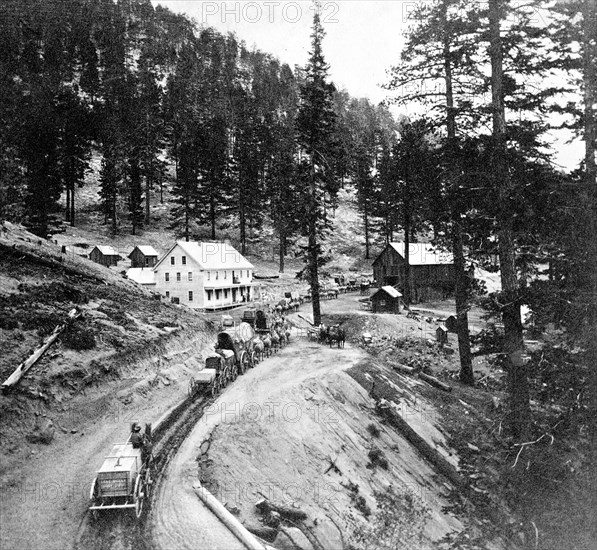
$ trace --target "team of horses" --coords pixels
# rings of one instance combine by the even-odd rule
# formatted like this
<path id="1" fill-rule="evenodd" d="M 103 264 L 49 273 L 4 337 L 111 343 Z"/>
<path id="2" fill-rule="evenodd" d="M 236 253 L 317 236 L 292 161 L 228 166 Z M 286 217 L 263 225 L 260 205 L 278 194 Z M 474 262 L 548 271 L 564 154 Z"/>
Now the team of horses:
<path id="1" fill-rule="evenodd" d="M 318 336 L 318 341 L 323 344 L 329 344 L 331 349 L 335 344 L 339 348 L 343 348 L 346 340 L 346 332 L 341 328 L 339 324 L 329 326 L 323 325 L 319 325 Z"/>

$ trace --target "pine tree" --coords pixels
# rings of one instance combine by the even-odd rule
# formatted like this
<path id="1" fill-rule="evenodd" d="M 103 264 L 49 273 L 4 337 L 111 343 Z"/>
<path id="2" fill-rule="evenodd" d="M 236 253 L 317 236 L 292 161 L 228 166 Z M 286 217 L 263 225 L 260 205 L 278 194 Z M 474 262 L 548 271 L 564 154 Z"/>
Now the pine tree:
<path id="1" fill-rule="evenodd" d="M 302 192 L 301 212 L 304 220 L 303 232 L 307 237 L 306 259 L 311 289 L 314 321 L 315 325 L 321 324 L 319 269 L 322 253 L 321 242 L 324 230 L 328 224 L 326 204 L 337 189 L 337 181 L 330 161 L 335 144 L 334 137 L 336 118 L 333 102 L 334 86 L 328 82 L 328 67 L 323 56 L 322 45 L 324 33 L 319 14 L 316 8 L 313 21 L 312 44 L 309 61 L 307 65 L 305 82 L 301 90 L 301 101 L 297 119 L 298 141 L 304 153 L 302 167 L 307 183 Z"/>

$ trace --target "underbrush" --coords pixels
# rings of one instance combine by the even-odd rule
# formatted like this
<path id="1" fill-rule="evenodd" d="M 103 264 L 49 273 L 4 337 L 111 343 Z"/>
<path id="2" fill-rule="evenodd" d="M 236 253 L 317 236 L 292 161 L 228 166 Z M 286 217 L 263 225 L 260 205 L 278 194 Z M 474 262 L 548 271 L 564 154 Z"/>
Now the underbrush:
<path id="1" fill-rule="evenodd" d="M 374 493 L 378 510 L 370 519 L 368 523 L 360 522 L 350 535 L 348 550 L 409 550 L 413 549 L 426 550 L 431 548 L 424 538 L 423 534 L 426 521 L 429 516 L 429 510 L 417 497 L 408 491 L 398 492 L 390 486 L 386 491 Z"/>

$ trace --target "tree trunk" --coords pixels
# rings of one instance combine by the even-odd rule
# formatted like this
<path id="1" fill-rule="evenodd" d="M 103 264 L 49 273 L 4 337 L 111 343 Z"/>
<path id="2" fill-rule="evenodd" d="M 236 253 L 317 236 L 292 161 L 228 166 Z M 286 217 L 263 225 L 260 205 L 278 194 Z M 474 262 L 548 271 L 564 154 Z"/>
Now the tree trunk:
<path id="1" fill-rule="evenodd" d="M 151 181 L 151 177 L 148 173 L 146 176 L 146 183 L 145 190 L 146 194 L 145 201 L 145 223 L 149 225 L 150 217 L 150 199 Z M 151 173 L 151 167 L 150 170 Z"/>
<path id="2" fill-rule="evenodd" d="M 213 183 L 211 183 L 210 202 L 210 217 L 211 235 L 211 239 L 214 240 L 216 239 L 216 218 L 215 207 L 216 209 L 215 202 L 215 194 L 214 196 L 215 191 Z"/>
<path id="3" fill-rule="evenodd" d="M 368 209 L 367 200 L 365 200 L 364 215 L 364 221 L 365 243 L 365 259 L 370 259 L 370 249 L 369 222 Z"/>
<path id="4" fill-rule="evenodd" d="M 65 221 L 70 222 L 70 186 L 67 182 L 66 189 L 66 200 L 65 217 Z"/>
<path id="5" fill-rule="evenodd" d="M 118 230 L 117 227 L 117 192 L 116 189 L 113 193 L 112 200 L 112 229 L 113 235 L 116 235 Z"/>
<path id="6" fill-rule="evenodd" d="M 597 131 L 594 107 L 597 102 L 596 91 L 597 87 L 596 78 L 595 59 L 597 55 L 592 42 L 597 32 L 597 0 L 584 0 L 583 5 L 583 76 L 584 98 L 584 119 L 585 167 L 584 178 L 586 198 L 586 203 L 588 207 L 587 218 L 587 229 L 586 233 L 588 240 L 587 246 L 588 264 L 584 270 L 590 274 L 590 284 L 591 303 L 589 309 L 592 313 L 591 320 L 593 325 L 597 320 L 597 314 L 595 300 L 597 300 L 597 241 L 595 234 L 597 227 L 597 170 L 595 157 L 597 138 Z"/>
<path id="7" fill-rule="evenodd" d="M 74 178 L 73 177 L 71 185 L 70 202 L 70 223 L 71 227 L 75 227 L 76 220 L 75 219 L 75 193 L 76 183 Z"/>
<path id="8" fill-rule="evenodd" d="M 405 180 L 405 188 L 404 206 L 403 219 L 404 241 L 404 257 L 405 261 L 404 270 L 404 281 L 403 298 L 404 302 L 407 306 L 411 304 L 412 297 L 411 294 L 411 280 L 410 257 L 410 234 L 411 230 L 410 215 L 410 189 L 408 159 L 407 161 Z"/>
<path id="9" fill-rule="evenodd" d="M 279 272 L 284 274 L 285 264 L 285 253 L 286 243 L 285 232 L 283 227 L 283 223 L 280 223 L 279 234 Z"/>
<path id="10" fill-rule="evenodd" d="M 459 348 L 460 364 L 460 371 L 459 376 L 462 383 L 469 385 L 474 385 L 474 380 L 468 321 L 468 300 L 469 296 L 468 279 L 463 247 L 462 228 L 459 220 L 454 216 L 452 220 L 452 244 L 454 261 L 455 281 L 456 323 L 456 328 Z"/>
<path id="11" fill-rule="evenodd" d="M 459 183 L 457 175 L 454 171 L 454 164 L 457 160 L 456 149 L 456 117 L 454 107 L 450 38 L 447 33 L 448 27 L 447 23 L 446 4 L 444 4 L 443 16 L 445 33 L 443 39 L 443 51 L 446 91 L 446 120 L 448 144 L 448 180 L 453 192 L 451 216 L 452 244 L 455 278 L 456 328 L 459 346 L 460 366 L 460 381 L 465 384 L 474 385 L 474 380 L 468 322 L 468 277 L 466 271 L 458 192 Z"/>
<path id="12" fill-rule="evenodd" d="M 311 206 L 309 214 L 310 218 L 309 220 L 308 253 L 308 270 L 309 274 L 312 299 L 312 306 L 314 325 L 317 326 L 321 325 L 320 290 L 318 276 L 318 265 L 319 259 L 317 237 L 317 220 L 318 216 L 317 203 L 317 189 L 314 160 L 311 156 L 311 169 L 310 198 Z"/>
<path id="13" fill-rule="evenodd" d="M 511 187 L 506 156 L 506 134 L 505 109 L 503 95 L 503 57 L 500 29 L 502 0 L 489 0 L 489 18 L 491 73 L 493 133 L 492 169 L 499 191 L 498 220 L 498 249 L 500 264 L 502 291 L 502 316 L 505 333 L 504 349 L 510 396 L 510 427 L 514 438 L 518 441 L 527 441 L 530 427 L 530 412 L 528 382 L 526 368 L 523 358 L 523 340 L 517 275 L 515 265 L 515 247 L 509 204 Z"/>
<path id="14" fill-rule="evenodd" d="M 246 211 L 244 197 L 242 188 L 240 188 L 240 180 L 239 182 L 239 216 L 240 234 L 241 254 L 244 255 L 246 254 L 246 228 L 247 224 L 246 215 Z"/>

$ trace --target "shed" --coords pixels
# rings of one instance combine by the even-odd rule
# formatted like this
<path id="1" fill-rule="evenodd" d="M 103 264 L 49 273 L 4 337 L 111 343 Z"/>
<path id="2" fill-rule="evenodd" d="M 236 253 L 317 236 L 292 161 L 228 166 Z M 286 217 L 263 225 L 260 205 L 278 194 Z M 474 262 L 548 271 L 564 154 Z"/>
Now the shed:
<path id="1" fill-rule="evenodd" d="M 401 302 L 402 294 L 393 287 L 391 286 L 383 286 L 374 293 L 370 298 L 373 313 L 379 313 L 383 312 L 390 313 L 400 313 Z"/>
<path id="2" fill-rule="evenodd" d="M 131 268 L 137 268 L 152 267 L 156 265 L 158 258 L 158 252 L 151 246 L 145 245 L 136 246 L 131 253 L 127 256 L 131 259 Z"/>
<path id="3" fill-rule="evenodd" d="M 448 343 L 448 330 L 446 327 L 442 326 L 438 326 L 436 330 L 436 338 L 437 342 L 443 345 Z"/>
<path id="4" fill-rule="evenodd" d="M 98 245 L 93 248 L 89 254 L 89 258 L 96 263 L 103 265 L 107 267 L 116 266 L 119 260 L 123 259 L 122 258 L 115 249 L 109 246 L 100 246 Z"/>

